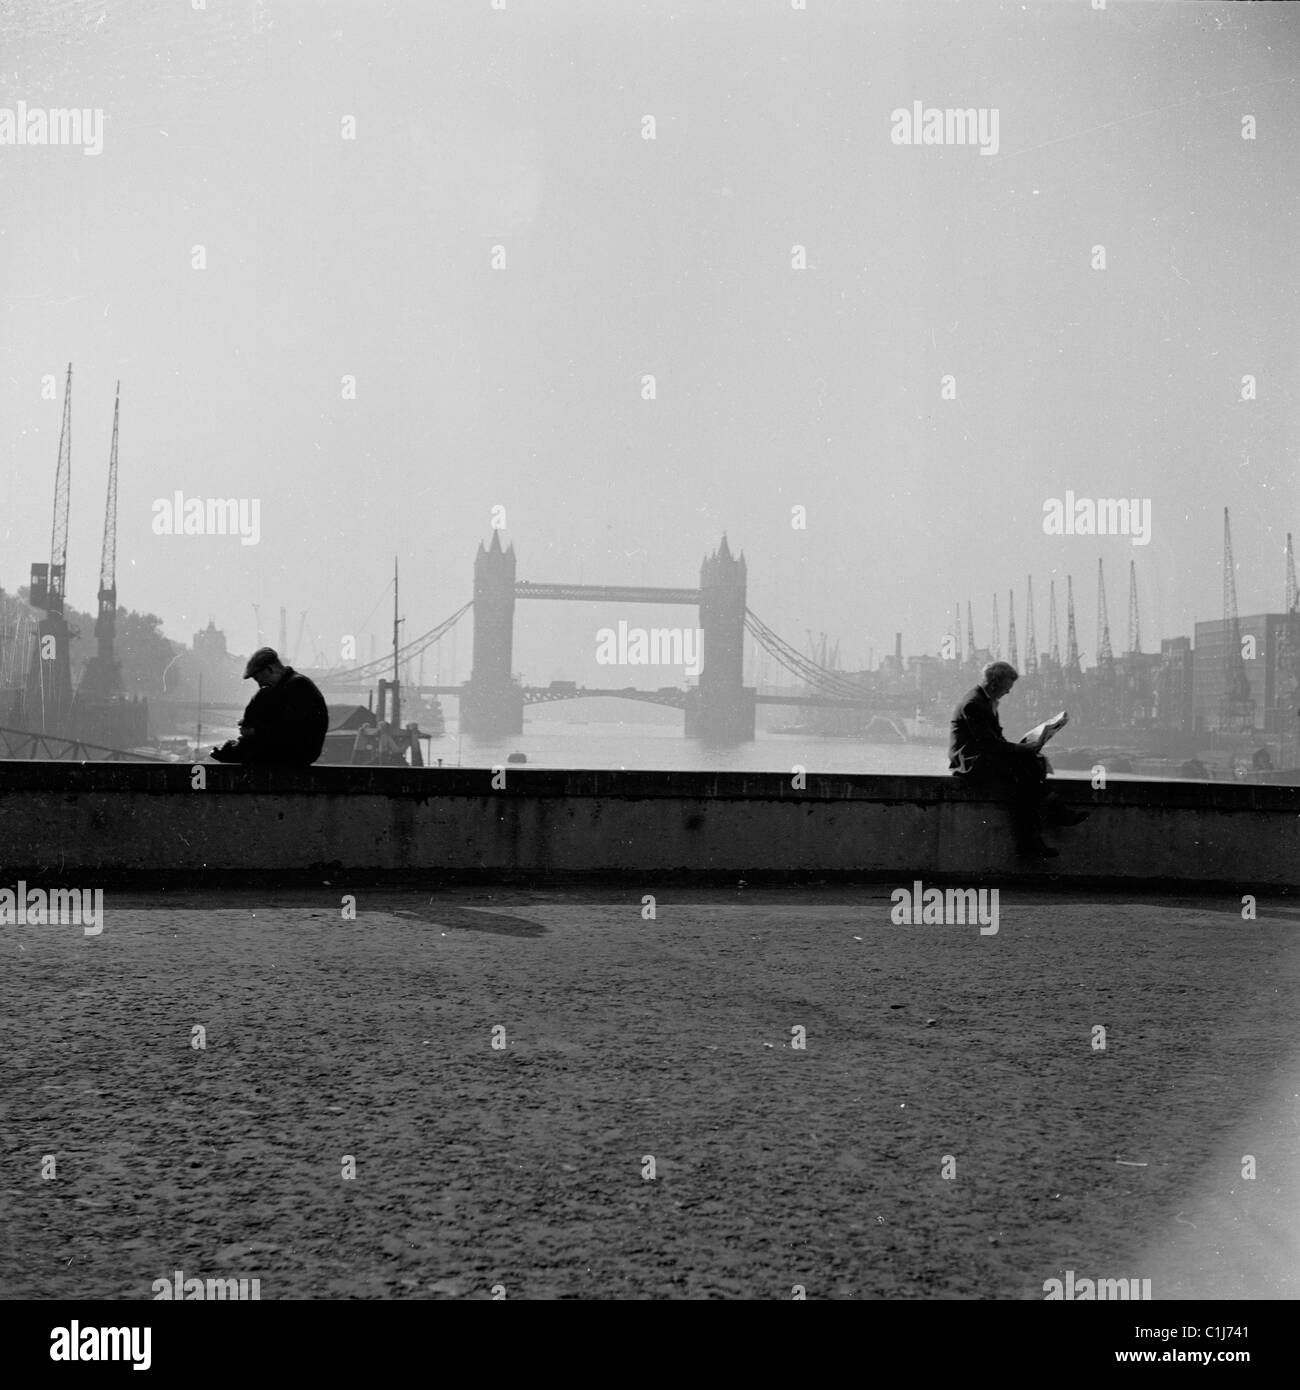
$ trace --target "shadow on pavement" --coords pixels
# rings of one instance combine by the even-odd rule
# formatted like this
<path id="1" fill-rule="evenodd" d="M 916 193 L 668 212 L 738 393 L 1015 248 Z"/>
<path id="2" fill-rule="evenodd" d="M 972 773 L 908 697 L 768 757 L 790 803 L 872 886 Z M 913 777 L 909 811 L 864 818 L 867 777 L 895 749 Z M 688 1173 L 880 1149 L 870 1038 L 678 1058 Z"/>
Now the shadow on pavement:
<path id="1" fill-rule="evenodd" d="M 419 908 L 401 908 L 394 911 L 395 916 L 423 921 L 446 929 L 475 931 L 504 936 L 534 938 L 546 935 L 547 929 L 539 923 L 523 918 L 490 911 L 460 907 L 449 904 L 431 905 Z"/>

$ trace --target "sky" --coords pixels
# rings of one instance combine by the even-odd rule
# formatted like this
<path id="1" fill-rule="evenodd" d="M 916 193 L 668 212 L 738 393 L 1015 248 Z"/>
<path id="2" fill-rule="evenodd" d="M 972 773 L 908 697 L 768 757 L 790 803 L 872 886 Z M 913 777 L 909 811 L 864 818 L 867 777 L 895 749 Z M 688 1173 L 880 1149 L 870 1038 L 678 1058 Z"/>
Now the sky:
<path id="1" fill-rule="evenodd" d="M 102 147 L 0 144 L 0 585 L 13 592 L 48 555 L 63 376 L 73 362 L 73 439 L 68 601 L 94 610 L 115 383 L 122 381 L 117 594 L 185 642 L 212 617 L 238 653 L 277 636 L 279 607 L 333 663 L 345 636 L 389 642 L 392 561 L 399 558 L 407 638 L 431 628 L 471 598 L 473 555 L 502 509 L 522 580 L 691 586 L 722 536 L 748 559 L 749 608 L 794 645 L 827 631 L 850 668 L 893 648 L 936 653 L 956 603 L 972 602 L 980 645 L 1013 588 L 1023 653 L 1025 576 L 1034 575 L 1038 645 L 1046 643 L 1048 581 L 1072 575 L 1085 665 L 1095 651 L 1097 560 L 1104 560 L 1113 648 L 1125 647 L 1129 560 L 1136 562 L 1144 649 L 1221 614 L 1223 507 L 1231 509 L 1240 611 L 1282 607 L 1286 532 L 1298 530 L 1300 14 L 1296 7 L 1134 0 L 1017 3 L 893 0 L 503 0 L 325 3 L 0 0 L 0 142 L 5 108 L 102 110 Z M 533 681 L 592 677 L 600 627 L 696 622 L 693 610 L 534 602 L 517 610 L 514 667 Z M 1044 503 L 1075 497 L 1149 499 L 1151 538 L 1044 534 Z M 154 534 L 155 502 L 175 495 L 259 502 L 260 537 Z M 996 112 L 997 144 L 897 144 L 898 110 Z M 457 632 L 457 679 L 469 675 L 469 630 Z"/>

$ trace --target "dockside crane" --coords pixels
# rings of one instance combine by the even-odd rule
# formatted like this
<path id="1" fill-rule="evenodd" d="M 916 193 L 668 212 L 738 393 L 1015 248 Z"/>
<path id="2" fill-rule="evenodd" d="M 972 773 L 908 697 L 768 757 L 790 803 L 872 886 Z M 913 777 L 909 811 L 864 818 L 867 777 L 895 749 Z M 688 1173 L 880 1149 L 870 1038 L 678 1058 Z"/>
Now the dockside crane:
<path id="1" fill-rule="evenodd" d="M 1036 675 L 1038 670 L 1038 658 L 1035 629 L 1032 582 L 1032 576 L 1027 576 L 1026 616 L 1027 640 L 1025 663 L 1025 675 L 1031 677 Z"/>
<path id="2" fill-rule="evenodd" d="M 1104 684 L 1108 686 L 1113 683 L 1114 671 L 1114 658 L 1109 627 L 1108 606 L 1105 589 L 1103 560 L 1099 556 L 1097 582 L 1097 607 L 1096 612 L 1097 630 L 1095 656 L 1095 666 Z"/>
<path id="3" fill-rule="evenodd" d="M 1008 660 L 1011 665 L 1018 668 L 1019 664 L 1014 608 L 1014 590 L 1009 590 Z"/>
<path id="4" fill-rule="evenodd" d="M 29 729 L 52 734 L 63 728 L 70 714 L 72 701 L 69 643 L 77 633 L 69 627 L 65 615 L 66 558 L 70 493 L 71 452 L 71 394 L 72 364 L 67 369 L 55 488 L 50 562 L 32 564 L 29 604 L 44 614 L 37 627 L 37 641 L 26 685 L 24 718 Z"/>
<path id="5" fill-rule="evenodd" d="M 1048 657 L 1053 667 L 1059 671 L 1061 664 L 1054 579 L 1050 581 L 1049 598 L 1049 614 Z"/>
<path id="6" fill-rule="evenodd" d="M 1104 578 L 1103 561 L 1099 556 L 1098 566 L 1096 666 L 1108 674 L 1113 665 L 1113 655 L 1110 636 Z"/>
<path id="7" fill-rule="evenodd" d="M 976 650 L 972 606 L 968 598 L 967 605 L 967 654 L 968 660 L 974 661 L 976 657 Z"/>
<path id="8" fill-rule="evenodd" d="M 1072 589 L 1072 576 L 1067 576 L 1067 648 L 1063 669 L 1074 679 L 1079 677 L 1081 673 Z"/>
<path id="9" fill-rule="evenodd" d="M 97 653 L 87 660 L 79 690 L 80 698 L 100 701 L 108 700 L 121 693 L 120 664 L 115 655 L 115 636 L 117 601 L 115 580 L 120 381 L 116 385 L 98 596 L 98 608 L 96 624 Z"/>
<path id="10" fill-rule="evenodd" d="M 1052 686 L 1052 672 L 1039 662 L 1034 609 L 1032 574 L 1026 577 L 1025 625 L 1026 643 L 1022 680 L 1028 709 L 1038 715 L 1045 705 L 1052 702 L 1056 693 Z M 1053 705 L 1048 714 L 1055 714 L 1057 706 Z"/>
<path id="11" fill-rule="evenodd" d="M 1140 613 L 1135 561 L 1130 560 L 1127 647 L 1117 665 L 1120 675 L 1120 722 L 1124 727 L 1147 726 L 1154 718 L 1156 696 L 1153 665 L 1143 657 L 1141 648 Z"/>
<path id="12" fill-rule="evenodd" d="M 1093 712 L 1095 721 L 1104 726 L 1119 722 L 1117 679 L 1117 672 L 1111 642 L 1105 586 L 1103 561 L 1100 556 L 1098 562 L 1097 615 L 1097 635 L 1094 676 L 1095 699 Z"/>
<path id="13" fill-rule="evenodd" d="M 1053 578 L 1049 583 L 1049 600 L 1048 627 L 1046 647 L 1039 661 L 1042 695 L 1045 701 L 1056 706 L 1053 713 L 1060 708 L 1065 698 L 1060 651 L 1056 600 L 1055 595 L 1055 582 Z"/>
<path id="14" fill-rule="evenodd" d="M 1001 659 L 1000 640 L 1000 626 L 996 592 L 993 593 L 993 601 L 992 639 L 991 652 L 992 659 L 997 660 Z"/>
<path id="15" fill-rule="evenodd" d="M 959 602 L 954 605 L 954 621 L 953 625 L 954 647 L 955 660 L 960 664 L 963 660 L 960 606 Z"/>
<path id="16" fill-rule="evenodd" d="M 1135 562 L 1131 560 L 1130 565 L 1128 642 L 1127 651 L 1130 655 L 1141 653 L 1140 620 L 1137 587 Z"/>
<path id="17" fill-rule="evenodd" d="M 1220 708 L 1220 732 L 1242 734 L 1253 732 L 1254 726 L 1255 706 L 1244 662 L 1235 586 L 1235 567 L 1231 544 L 1229 513 L 1225 506 L 1224 518 L 1223 633 L 1225 645 L 1225 692 Z"/>
<path id="18" fill-rule="evenodd" d="M 1067 634 L 1065 659 L 1061 671 L 1061 688 L 1063 699 L 1067 704 L 1076 706 L 1083 702 L 1085 688 L 1080 661 L 1072 586 L 1072 576 L 1067 575 Z"/>

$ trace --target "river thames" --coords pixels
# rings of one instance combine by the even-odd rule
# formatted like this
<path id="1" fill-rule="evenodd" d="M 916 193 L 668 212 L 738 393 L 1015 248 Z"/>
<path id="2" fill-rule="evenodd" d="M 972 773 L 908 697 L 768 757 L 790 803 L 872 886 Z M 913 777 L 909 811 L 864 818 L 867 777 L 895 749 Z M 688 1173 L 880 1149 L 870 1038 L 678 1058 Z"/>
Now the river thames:
<path id="1" fill-rule="evenodd" d="M 947 774 L 947 746 L 938 743 L 872 744 L 845 738 L 777 734 L 759 729 L 753 741 L 727 746 L 712 745 L 683 737 L 679 723 L 566 722 L 556 719 L 530 719 L 526 710 L 523 733 L 490 741 L 459 735 L 455 716 L 449 710 L 446 735 L 423 745 L 435 765 L 440 758 L 444 766 L 488 767 L 502 763 L 511 752 L 524 753 L 528 766 L 548 768 L 739 771 L 788 772 L 798 764 L 809 772 L 879 774 Z"/>

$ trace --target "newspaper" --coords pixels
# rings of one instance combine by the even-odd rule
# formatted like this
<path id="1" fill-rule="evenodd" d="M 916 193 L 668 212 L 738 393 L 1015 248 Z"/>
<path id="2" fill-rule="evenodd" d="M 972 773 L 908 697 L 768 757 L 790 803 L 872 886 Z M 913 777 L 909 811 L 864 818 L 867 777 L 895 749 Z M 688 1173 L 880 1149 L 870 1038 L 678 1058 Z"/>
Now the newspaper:
<path id="1" fill-rule="evenodd" d="M 1021 744 L 1032 746 L 1039 750 L 1066 725 L 1069 717 L 1067 712 L 1063 711 L 1052 719 L 1043 722 L 1037 725 L 1020 740 Z"/>

